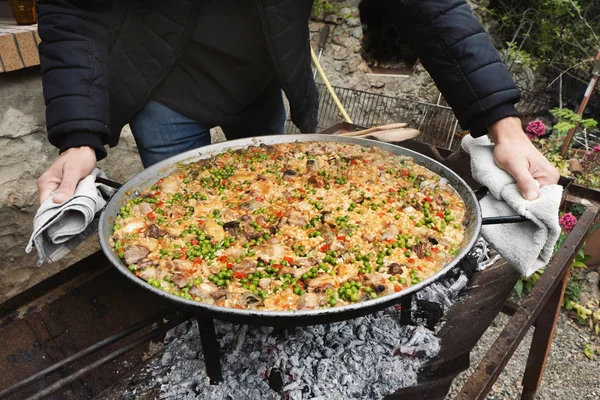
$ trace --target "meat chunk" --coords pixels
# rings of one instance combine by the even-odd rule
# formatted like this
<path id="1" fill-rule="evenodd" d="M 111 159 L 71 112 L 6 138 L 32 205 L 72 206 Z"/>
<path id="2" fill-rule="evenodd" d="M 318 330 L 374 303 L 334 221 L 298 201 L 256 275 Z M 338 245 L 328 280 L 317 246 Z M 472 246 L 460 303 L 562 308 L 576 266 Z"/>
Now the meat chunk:
<path id="1" fill-rule="evenodd" d="M 395 239 L 399 233 L 399 229 L 396 225 L 392 224 L 390 224 L 386 226 L 381 235 L 382 239 L 385 240 Z"/>
<path id="2" fill-rule="evenodd" d="M 283 245 L 275 244 L 263 244 L 255 249 L 262 254 L 272 259 L 281 259 L 286 249 Z"/>
<path id="3" fill-rule="evenodd" d="M 308 217 L 304 214 L 298 211 L 294 210 L 289 210 L 283 217 L 280 222 L 280 224 L 287 224 L 295 226 L 302 226 L 308 223 Z"/>
<path id="4" fill-rule="evenodd" d="M 413 250 L 416 254 L 418 258 L 423 258 L 424 255 L 426 250 L 425 247 L 424 243 L 421 243 L 421 242 L 413 246 L 412 247 L 412 252 Z"/>
<path id="5" fill-rule="evenodd" d="M 239 231 L 240 223 L 239 221 L 230 221 L 224 224 L 223 225 L 223 229 L 228 233 L 233 236 L 237 235 Z"/>
<path id="6" fill-rule="evenodd" d="M 154 224 L 152 224 L 146 229 L 145 234 L 146 236 L 151 238 L 158 239 L 164 236 L 168 233 L 158 228 L 158 226 Z"/>
<path id="7" fill-rule="evenodd" d="M 310 278 L 307 282 L 310 288 L 317 292 L 323 292 L 327 289 L 335 285 L 335 279 L 331 275 L 327 274 L 323 274 L 315 278 L 311 279 Z"/>
<path id="8" fill-rule="evenodd" d="M 186 286 L 188 282 L 188 278 L 187 280 L 184 275 L 176 273 L 171 277 L 171 281 L 180 289 Z"/>
<path id="9" fill-rule="evenodd" d="M 145 247 L 136 245 L 132 245 L 125 248 L 124 258 L 127 265 L 134 264 L 143 259 L 150 253 L 150 250 Z"/>
<path id="10" fill-rule="evenodd" d="M 227 290 L 223 288 L 219 288 L 215 285 L 211 283 L 205 283 L 200 284 L 199 286 L 195 286 L 190 289 L 189 294 L 205 299 L 220 300 L 226 297 L 227 293 Z"/>
<path id="11" fill-rule="evenodd" d="M 222 226 L 219 225 L 216 221 L 211 218 L 207 218 L 205 222 L 204 229 L 208 236 L 210 236 L 213 240 L 218 241 L 222 241 L 225 237 L 225 232 Z"/>
<path id="12" fill-rule="evenodd" d="M 399 275 L 403 273 L 403 268 L 400 264 L 396 263 L 390 263 L 392 264 L 388 265 L 388 273 L 391 275 Z"/>
<path id="13" fill-rule="evenodd" d="M 256 264 L 254 261 L 247 259 L 242 260 L 239 264 L 235 263 L 232 267 L 233 272 L 239 272 L 248 274 L 256 271 Z"/>
<path id="14" fill-rule="evenodd" d="M 260 279 L 259 280 L 259 286 L 261 289 L 265 289 L 265 290 L 269 288 L 272 280 L 271 278 L 262 278 Z"/>
<path id="15" fill-rule="evenodd" d="M 179 189 L 179 184 L 180 186 L 181 180 L 175 175 L 170 175 L 162 180 L 158 185 L 159 190 L 164 193 L 171 194 L 176 193 Z"/>
<path id="16" fill-rule="evenodd" d="M 296 303 L 298 309 L 314 309 L 318 308 L 319 304 L 319 300 L 318 296 L 314 293 L 307 293 L 299 297 Z"/>
<path id="17" fill-rule="evenodd" d="M 319 176 L 315 174 L 313 174 L 308 178 L 308 182 L 315 186 L 315 187 L 320 188 L 324 187 L 326 184 L 326 180 L 322 177 Z"/>
<path id="18" fill-rule="evenodd" d="M 385 295 L 393 293 L 394 289 L 393 284 L 384 278 L 381 274 L 377 273 L 371 273 L 369 274 L 365 274 L 363 279 L 363 283 L 368 286 L 372 288 L 377 294 L 381 295 Z"/>
<path id="19" fill-rule="evenodd" d="M 252 211 L 259 209 L 262 205 L 262 203 L 258 201 L 253 199 L 254 200 L 249 200 L 240 204 L 239 207 L 241 209 Z"/>
<path id="20" fill-rule="evenodd" d="M 355 265 L 351 264 L 343 264 L 339 266 L 337 270 L 337 274 L 342 281 L 346 281 L 358 276 L 358 269 Z"/>

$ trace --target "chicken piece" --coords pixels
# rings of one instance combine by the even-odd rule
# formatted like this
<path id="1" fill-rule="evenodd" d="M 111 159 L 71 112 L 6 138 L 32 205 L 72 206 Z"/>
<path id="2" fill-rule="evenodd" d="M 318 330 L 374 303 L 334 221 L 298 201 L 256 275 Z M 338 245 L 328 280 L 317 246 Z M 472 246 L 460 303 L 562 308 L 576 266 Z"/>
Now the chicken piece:
<path id="1" fill-rule="evenodd" d="M 327 289 L 335 285 L 335 281 L 334 277 L 326 273 L 315 278 L 307 280 L 307 283 L 310 288 L 317 292 L 323 292 Z"/>
<path id="2" fill-rule="evenodd" d="M 384 229 L 382 233 L 381 234 L 382 239 L 385 240 L 395 239 L 399 233 L 399 229 L 396 225 L 392 224 L 388 224 Z"/>
<path id="3" fill-rule="evenodd" d="M 372 273 L 363 275 L 363 283 L 367 286 L 371 287 L 378 295 L 386 295 L 390 294 L 394 292 L 394 288 L 393 284 L 382 275 L 378 273 Z"/>
<path id="4" fill-rule="evenodd" d="M 256 271 L 256 262 L 248 259 L 244 259 L 241 263 L 237 264 L 236 262 L 232 267 L 232 270 L 235 272 L 248 273 L 246 274 L 252 273 Z"/>
<path id="5" fill-rule="evenodd" d="M 158 275 L 157 273 L 157 269 L 153 267 L 149 267 L 144 269 L 137 272 L 137 276 L 144 280 L 144 281 L 148 281 L 150 279 L 156 279 Z"/>
<path id="6" fill-rule="evenodd" d="M 174 271 L 183 272 L 187 272 L 194 269 L 193 262 L 188 260 L 184 260 L 174 259 L 176 260 L 172 260 L 174 266 L 173 269 Z"/>
<path id="7" fill-rule="evenodd" d="M 277 259 L 277 260 L 281 259 L 284 253 L 285 253 L 286 247 L 282 245 L 278 244 L 265 244 L 256 247 L 257 254 L 261 254 L 268 257 L 270 259 Z"/>
<path id="8" fill-rule="evenodd" d="M 295 226 L 302 226 L 308 223 L 308 217 L 304 213 L 294 210 L 289 210 L 283 217 L 280 222 L 280 224 L 287 224 Z"/>
<path id="9" fill-rule="evenodd" d="M 137 245 L 132 245 L 125 248 L 124 258 L 127 265 L 134 264 L 143 259 L 150 253 L 149 249 L 145 247 Z"/>
<path id="10" fill-rule="evenodd" d="M 216 241 L 224 240 L 225 236 L 225 232 L 222 226 L 217 223 L 216 221 L 211 218 L 207 218 L 204 225 L 204 230 L 207 234 L 211 238 Z"/>
<path id="11" fill-rule="evenodd" d="M 246 202 L 239 204 L 239 208 L 244 210 L 253 211 L 259 209 L 264 204 L 254 199 L 246 201 Z"/>
<path id="12" fill-rule="evenodd" d="M 299 279 L 303 276 L 302 275 L 310 270 L 310 268 L 306 267 L 297 268 L 287 266 L 289 267 L 283 267 L 281 270 L 281 274 L 289 274 L 293 276 L 294 278 Z"/>
<path id="13" fill-rule="evenodd" d="M 259 282 L 259 286 L 260 288 L 265 290 L 269 288 L 272 281 L 272 279 L 270 278 L 262 278 L 257 282 Z"/>
<path id="14" fill-rule="evenodd" d="M 166 226 L 162 229 L 165 231 L 171 236 L 174 237 L 180 237 L 182 233 L 185 229 L 184 227 L 180 225 L 175 225 L 177 226 Z"/>
<path id="15" fill-rule="evenodd" d="M 184 287 L 188 284 L 188 279 L 182 274 L 177 273 L 173 275 L 172 274 L 171 281 L 180 289 Z"/>
<path id="16" fill-rule="evenodd" d="M 153 238 L 142 238 L 138 240 L 137 241 L 137 245 L 147 248 L 150 252 L 154 252 L 157 248 L 159 244 L 157 240 Z"/>
<path id="17" fill-rule="evenodd" d="M 192 287 L 189 292 L 192 295 L 199 297 L 203 299 L 207 299 L 220 300 L 226 297 L 227 293 L 227 289 L 219 288 L 212 283 L 208 283 L 204 282 L 197 286 Z"/>
<path id="18" fill-rule="evenodd" d="M 129 217 L 120 222 L 121 228 L 115 232 L 115 236 L 121 238 L 127 235 L 137 233 L 144 230 L 146 228 L 146 224 L 143 218 L 133 217 Z"/>
<path id="19" fill-rule="evenodd" d="M 168 233 L 158 228 L 158 226 L 154 224 L 152 224 L 146 229 L 145 234 L 146 236 L 151 238 L 158 239 L 164 236 Z"/>
<path id="20" fill-rule="evenodd" d="M 131 207 L 131 212 L 135 215 L 145 215 L 153 211 L 153 208 L 149 203 L 143 202 L 142 203 L 134 205 L 135 206 Z"/>
<path id="21" fill-rule="evenodd" d="M 314 293 L 307 293 L 301 296 L 300 296 L 296 302 L 298 309 L 314 309 L 318 308 L 319 304 L 319 297 Z"/>
<path id="22" fill-rule="evenodd" d="M 246 252 L 246 250 L 242 248 L 236 247 L 230 247 L 223 251 L 223 255 L 225 255 L 233 259 L 241 258 L 241 257 L 245 256 Z"/>
<path id="23" fill-rule="evenodd" d="M 338 277 L 343 281 L 346 281 L 355 277 L 358 276 L 358 268 L 352 264 L 342 264 L 338 266 L 337 273 Z"/>
<path id="24" fill-rule="evenodd" d="M 182 180 L 176 174 L 172 174 L 162 180 L 158 185 L 159 190 L 164 193 L 171 194 L 175 193 L 179 190 L 179 186 Z"/>

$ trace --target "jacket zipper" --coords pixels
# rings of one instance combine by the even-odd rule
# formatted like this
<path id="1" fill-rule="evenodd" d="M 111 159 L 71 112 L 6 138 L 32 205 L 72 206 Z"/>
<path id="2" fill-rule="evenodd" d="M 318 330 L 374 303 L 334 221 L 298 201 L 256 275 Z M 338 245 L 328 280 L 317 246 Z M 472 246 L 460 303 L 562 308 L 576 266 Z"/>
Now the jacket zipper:
<path id="1" fill-rule="evenodd" d="M 295 98 L 294 99 L 287 95 L 289 88 L 287 84 L 283 78 L 283 73 L 281 69 L 280 65 L 277 59 L 271 37 L 269 34 L 263 7 L 261 0 L 254 0 L 257 10 L 259 19 L 263 34 L 265 38 L 269 52 L 277 74 L 279 79 L 279 83 L 283 90 L 290 105 L 290 115 L 292 112 L 292 110 L 296 110 Z"/>

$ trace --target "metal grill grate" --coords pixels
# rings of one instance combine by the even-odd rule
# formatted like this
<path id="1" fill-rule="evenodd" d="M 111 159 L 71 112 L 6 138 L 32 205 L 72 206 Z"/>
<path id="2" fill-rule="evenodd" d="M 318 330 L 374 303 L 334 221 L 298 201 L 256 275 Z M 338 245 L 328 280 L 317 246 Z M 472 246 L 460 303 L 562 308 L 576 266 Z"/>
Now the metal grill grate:
<path id="1" fill-rule="evenodd" d="M 334 87 L 336 93 L 354 124 L 368 128 L 370 127 L 398 122 L 406 122 L 411 127 L 420 130 L 421 135 L 417 136 L 417 140 L 454 150 L 458 148 L 461 138 L 467 133 L 461 130 L 451 108 L 446 106 L 377 94 L 353 89 Z M 324 84 L 317 84 L 320 97 L 320 101 L 318 117 L 318 130 L 322 130 L 334 124 L 344 120 Z M 289 119 L 286 123 L 286 133 L 298 133 L 298 130 Z"/>

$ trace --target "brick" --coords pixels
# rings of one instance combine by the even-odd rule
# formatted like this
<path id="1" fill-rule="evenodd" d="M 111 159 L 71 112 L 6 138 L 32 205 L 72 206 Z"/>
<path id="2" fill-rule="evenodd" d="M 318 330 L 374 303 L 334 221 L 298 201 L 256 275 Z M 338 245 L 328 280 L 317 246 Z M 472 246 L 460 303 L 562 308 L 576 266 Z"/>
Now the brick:
<path id="1" fill-rule="evenodd" d="M 20 54 L 18 50 L 16 41 L 14 36 L 5 34 L 0 36 L 0 56 L 5 72 L 12 71 L 20 69 L 24 67 Z"/>
<path id="2" fill-rule="evenodd" d="M 38 51 L 38 47 L 33 33 L 32 31 L 26 31 L 15 35 L 23 63 L 27 67 L 38 65 L 40 64 L 40 60 Z"/>

